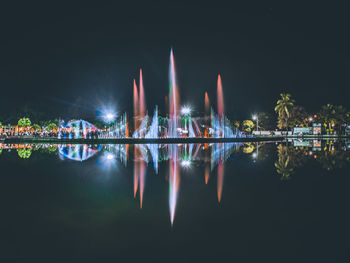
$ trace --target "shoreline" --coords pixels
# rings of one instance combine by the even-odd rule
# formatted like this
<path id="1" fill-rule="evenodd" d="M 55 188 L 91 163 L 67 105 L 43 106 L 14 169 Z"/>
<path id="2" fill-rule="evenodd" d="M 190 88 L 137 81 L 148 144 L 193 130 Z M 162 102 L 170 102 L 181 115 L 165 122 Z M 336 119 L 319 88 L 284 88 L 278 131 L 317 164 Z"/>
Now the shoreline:
<path id="1" fill-rule="evenodd" d="M 167 144 L 190 143 L 225 143 L 248 142 L 257 142 L 278 141 L 282 141 L 286 139 L 282 136 L 275 136 L 273 137 L 263 137 L 241 138 L 161 138 L 157 139 L 135 138 L 119 138 L 83 139 L 68 139 L 46 138 L 6 138 L 2 143 L 6 144 L 39 143 L 46 143 L 69 144 Z"/>

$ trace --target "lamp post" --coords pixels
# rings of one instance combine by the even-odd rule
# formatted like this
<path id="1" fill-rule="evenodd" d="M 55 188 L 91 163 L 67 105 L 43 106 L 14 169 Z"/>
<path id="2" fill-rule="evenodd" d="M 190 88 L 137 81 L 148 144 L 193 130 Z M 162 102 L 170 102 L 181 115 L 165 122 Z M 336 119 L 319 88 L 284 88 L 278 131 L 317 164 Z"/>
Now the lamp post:
<path id="1" fill-rule="evenodd" d="M 253 120 L 256 120 L 256 131 L 258 131 L 258 115 L 255 114 L 252 116 Z"/>
<path id="2" fill-rule="evenodd" d="M 189 106 L 183 106 L 181 109 L 181 113 L 184 117 L 185 130 L 188 132 L 187 134 L 189 137 L 189 128 L 190 127 L 187 127 L 187 123 L 188 121 L 188 126 L 189 126 L 189 123 L 191 119 L 191 114 L 192 108 Z"/>

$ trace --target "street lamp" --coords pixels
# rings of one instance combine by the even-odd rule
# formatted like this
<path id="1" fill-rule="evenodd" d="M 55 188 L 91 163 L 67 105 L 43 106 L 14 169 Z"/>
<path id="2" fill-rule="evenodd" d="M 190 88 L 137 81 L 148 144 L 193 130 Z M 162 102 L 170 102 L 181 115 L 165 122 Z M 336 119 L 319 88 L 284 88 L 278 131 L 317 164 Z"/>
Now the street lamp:
<path id="1" fill-rule="evenodd" d="M 258 115 L 255 114 L 252 116 L 253 120 L 256 120 L 256 131 L 258 131 Z"/>
<path id="2" fill-rule="evenodd" d="M 187 122 L 191 121 L 190 120 L 190 117 L 192 109 L 190 106 L 186 105 L 184 106 L 182 106 L 181 110 L 181 114 L 187 118 L 184 119 L 185 123 L 184 121 L 185 127 L 186 132 L 187 130 Z"/>
<path id="3" fill-rule="evenodd" d="M 187 116 L 185 115 L 190 115 L 192 110 L 190 106 L 183 106 L 181 109 L 181 114 Z"/>

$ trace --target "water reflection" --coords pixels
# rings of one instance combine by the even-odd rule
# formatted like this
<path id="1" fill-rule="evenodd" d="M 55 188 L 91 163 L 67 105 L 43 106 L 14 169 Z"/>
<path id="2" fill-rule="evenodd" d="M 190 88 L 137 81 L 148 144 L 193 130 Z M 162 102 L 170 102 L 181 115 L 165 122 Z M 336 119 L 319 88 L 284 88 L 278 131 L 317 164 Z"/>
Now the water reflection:
<path id="1" fill-rule="evenodd" d="M 139 207 L 143 208 L 147 172 L 159 173 L 159 167 L 162 163 L 168 167 L 168 175 L 163 177 L 169 182 L 169 190 L 168 197 L 171 226 L 174 222 L 182 174 L 186 174 L 191 167 L 199 163 L 203 168 L 204 183 L 208 184 L 212 177 L 216 178 L 217 201 L 222 202 L 225 173 L 225 163 L 237 160 L 243 160 L 252 165 L 270 158 L 274 160 L 275 172 L 280 176 L 281 180 L 290 180 L 297 169 L 310 160 L 319 163 L 322 168 L 328 171 L 344 167 L 350 160 L 350 147 L 348 142 L 342 141 L 325 141 L 311 140 L 307 141 L 295 140 L 281 143 L 228 143 L 206 144 L 170 144 L 166 145 L 150 144 L 129 145 L 123 144 L 90 145 L 84 144 L 78 145 L 62 144 L 58 145 L 42 144 L 0 144 L 0 154 L 16 151 L 20 159 L 32 159 L 35 151 L 47 154 L 55 154 L 60 160 L 77 162 L 96 161 L 100 166 L 113 169 L 118 165 L 131 166 L 133 171 L 133 199 L 139 199 Z"/>

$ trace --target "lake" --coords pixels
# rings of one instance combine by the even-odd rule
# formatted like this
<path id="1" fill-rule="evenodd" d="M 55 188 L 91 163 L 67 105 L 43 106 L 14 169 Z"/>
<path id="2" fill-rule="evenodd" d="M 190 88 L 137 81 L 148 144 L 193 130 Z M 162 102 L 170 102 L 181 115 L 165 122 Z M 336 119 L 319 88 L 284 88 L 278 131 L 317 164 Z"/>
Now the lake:
<path id="1" fill-rule="evenodd" d="M 296 140 L 287 142 L 199 144 L 90 145 L 0 144 L 0 156 L 1 178 L 0 189 L 2 213 L 0 218 L 1 234 L 0 262 L 106 262 L 219 262 L 265 262 L 340 262 L 345 259 L 348 246 L 349 226 L 350 141 L 306 141 Z"/>

